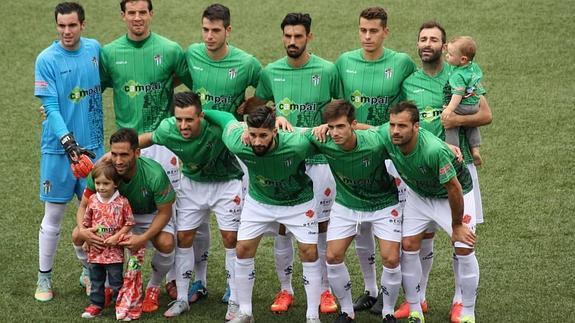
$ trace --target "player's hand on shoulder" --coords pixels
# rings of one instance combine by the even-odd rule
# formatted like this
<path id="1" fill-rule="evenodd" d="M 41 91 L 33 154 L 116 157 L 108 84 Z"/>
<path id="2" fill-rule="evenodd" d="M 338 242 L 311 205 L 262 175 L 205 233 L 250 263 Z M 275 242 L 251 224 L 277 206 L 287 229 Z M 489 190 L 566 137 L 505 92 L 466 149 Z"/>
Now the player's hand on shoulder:
<path id="1" fill-rule="evenodd" d="M 329 129 L 327 124 L 323 124 L 313 128 L 312 131 L 313 136 L 320 142 L 324 143 L 329 135 Z"/>
<path id="2" fill-rule="evenodd" d="M 447 144 L 449 148 L 453 153 L 456 157 L 458 162 L 463 162 L 463 155 L 460 148 L 454 145 L 448 144 Z"/>
<path id="3" fill-rule="evenodd" d="M 292 126 L 289 122 L 285 117 L 280 116 L 276 118 L 276 122 L 275 124 L 276 128 L 280 129 L 284 131 L 293 132 L 293 130 L 294 130 Z"/>

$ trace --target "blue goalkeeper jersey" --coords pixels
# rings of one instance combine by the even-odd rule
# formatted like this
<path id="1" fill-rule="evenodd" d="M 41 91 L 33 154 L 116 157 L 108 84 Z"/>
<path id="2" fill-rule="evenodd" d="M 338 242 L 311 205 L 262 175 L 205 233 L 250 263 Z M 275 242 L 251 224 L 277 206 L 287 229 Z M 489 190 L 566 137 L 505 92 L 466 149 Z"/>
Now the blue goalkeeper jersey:
<path id="1" fill-rule="evenodd" d="M 47 118 L 42 124 L 41 153 L 65 153 L 60 143 L 60 138 L 67 133 L 72 132 L 77 142 L 81 146 L 92 150 L 103 146 L 103 120 L 102 95 L 99 72 L 99 59 L 100 45 L 95 39 L 81 38 L 79 49 L 73 51 L 65 50 L 58 40 L 39 54 L 35 66 L 35 96 L 41 99 L 43 103 L 58 102 L 50 108 L 46 108 Z"/>

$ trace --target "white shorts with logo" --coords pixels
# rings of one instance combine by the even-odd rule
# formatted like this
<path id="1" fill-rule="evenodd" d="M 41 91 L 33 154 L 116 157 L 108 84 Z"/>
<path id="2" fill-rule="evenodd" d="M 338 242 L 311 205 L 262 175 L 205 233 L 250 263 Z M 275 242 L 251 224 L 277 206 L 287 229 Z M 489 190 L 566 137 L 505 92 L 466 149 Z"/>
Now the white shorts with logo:
<path id="1" fill-rule="evenodd" d="M 177 208 L 176 224 L 178 231 L 186 231 L 195 229 L 208 219 L 212 211 L 215 213 L 220 231 L 238 231 L 243 202 L 242 195 L 242 184 L 241 180 L 233 180 L 222 182 L 200 182 L 194 181 L 183 175 L 179 187 L 176 191 L 178 196 L 176 200 Z"/>
<path id="2" fill-rule="evenodd" d="M 334 177 L 328 164 L 306 164 L 306 173 L 311 179 L 313 183 L 314 199 L 316 200 L 318 213 L 318 222 L 324 222 L 330 220 L 330 213 L 336 192 L 336 186 Z"/>
<path id="3" fill-rule="evenodd" d="M 149 227 L 158 212 L 156 212 L 149 214 L 134 214 L 134 219 L 136 223 L 135 224 L 132 230 L 132 233 L 139 235 L 144 233 Z M 175 226 L 174 216 L 172 216 L 169 221 L 164 227 L 161 231 L 172 234 L 175 238 L 176 231 Z M 146 248 L 153 248 L 153 245 L 151 241 L 148 241 Z"/>
<path id="4" fill-rule="evenodd" d="M 451 236 L 452 234 L 452 222 L 451 209 L 447 198 L 429 198 L 421 196 L 409 188 L 407 188 L 407 194 L 406 203 L 403 212 L 403 237 L 408 237 L 413 236 L 425 231 L 436 225 L 440 227 Z M 464 202 L 464 208 L 463 223 L 469 227 L 474 233 L 476 226 L 476 218 L 475 214 L 476 210 L 474 202 L 474 195 L 473 190 L 463 196 Z M 459 242 L 455 242 L 455 247 L 474 248 L 470 246 Z"/>
<path id="5" fill-rule="evenodd" d="M 359 232 L 360 225 L 365 222 L 370 222 L 373 229 L 373 233 L 378 239 L 397 242 L 401 242 L 402 232 L 402 212 L 399 204 L 393 205 L 377 211 L 357 211 L 350 209 L 335 202 L 332 208 L 327 234 L 327 241 L 342 239 L 360 234 L 366 234 Z"/>
<path id="6" fill-rule="evenodd" d="M 467 166 L 471 176 L 472 180 L 474 196 L 475 201 L 476 213 L 476 223 L 479 224 L 484 222 L 483 216 L 482 201 L 478 175 L 476 167 L 473 163 L 468 163 Z"/>
<path id="7" fill-rule="evenodd" d="M 171 151 L 167 148 L 163 146 L 159 145 L 152 145 L 151 147 L 145 148 L 141 150 L 141 155 L 148 158 L 152 159 L 162 165 L 171 182 L 173 187 L 177 188 L 179 184 L 180 178 L 179 160 L 177 156 Z"/>
<path id="8" fill-rule="evenodd" d="M 248 240 L 256 238 L 263 234 L 268 233 L 277 234 L 280 224 L 283 224 L 289 232 L 293 234 L 298 242 L 309 244 L 317 244 L 318 236 L 318 228 L 317 215 L 315 209 L 316 204 L 314 199 L 304 203 L 292 206 L 283 206 L 271 205 L 259 202 L 255 200 L 248 194 L 243 207 L 237 240 Z"/>
<path id="9" fill-rule="evenodd" d="M 403 208 L 405 204 L 406 196 L 406 191 L 407 187 L 405 183 L 401 178 L 392 161 L 386 158 L 385 162 L 388 173 L 393 177 L 394 177 L 396 186 L 398 190 L 398 198 L 400 206 Z"/>

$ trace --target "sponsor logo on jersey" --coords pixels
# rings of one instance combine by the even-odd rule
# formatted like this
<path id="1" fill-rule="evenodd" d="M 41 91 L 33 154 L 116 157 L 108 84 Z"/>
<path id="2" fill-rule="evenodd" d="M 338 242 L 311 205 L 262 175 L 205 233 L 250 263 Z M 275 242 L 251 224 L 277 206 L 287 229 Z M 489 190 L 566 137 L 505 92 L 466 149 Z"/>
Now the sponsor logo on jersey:
<path id="1" fill-rule="evenodd" d="M 154 61 L 157 66 L 161 65 L 162 63 L 162 56 L 160 54 L 156 54 L 154 57 Z"/>
<path id="2" fill-rule="evenodd" d="M 346 73 L 353 74 L 357 74 L 357 71 L 356 70 L 352 70 L 346 69 Z"/>
<path id="3" fill-rule="evenodd" d="M 430 106 L 426 106 L 420 113 L 420 118 L 426 121 L 427 122 L 431 122 L 436 119 L 440 117 L 442 110 L 438 109 L 434 109 L 434 108 Z"/>
<path id="4" fill-rule="evenodd" d="M 133 98 L 142 93 L 148 93 L 154 91 L 160 91 L 162 88 L 162 83 L 160 82 L 154 82 L 147 84 L 141 84 L 133 80 L 130 80 L 124 84 L 123 89 L 126 94 L 132 98 Z"/>
<path id="5" fill-rule="evenodd" d="M 124 65 L 128 64 L 128 61 L 124 61 L 126 60 L 122 61 L 116 61 L 115 64 L 118 65 Z"/>
<path id="6" fill-rule="evenodd" d="M 96 234 L 101 237 L 103 237 L 107 234 L 110 233 L 114 233 L 114 229 L 109 227 L 105 227 L 105 226 L 101 224 L 97 224 Z"/>
<path id="7" fill-rule="evenodd" d="M 199 71 L 203 71 L 203 68 L 202 68 L 198 66 L 193 65 L 192 68 L 195 70 Z"/>
<path id="8" fill-rule="evenodd" d="M 72 70 L 71 69 L 67 69 L 69 70 L 60 71 L 60 75 L 62 75 L 72 72 Z"/>
<path id="9" fill-rule="evenodd" d="M 274 78 L 273 81 L 276 82 L 285 82 L 285 79 L 283 78 Z"/>
<path id="10" fill-rule="evenodd" d="M 425 91 L 425 89 L 416 89 L 411 92 L 415 93 L 420 93 Z"/>
<path id="11" fill-rule="evenodd" d="M 233 97 L 224 95 L 220 96 L 212 95 L 209 91 L 202 87 L 202 88 L 198 89 L 196 92 L 200 98 L 202 105 L 211 102 L 216 105 L 227 105 L 232 103 Z"/>
<path id="12" fill-rule="evenodd" d="M 273 180 L 261 175 L 258 175 L 256 178 L 256 182 L 258 182 L 261 186 L 268 187 L 266 186 L 279 187 L 283 187 L 287 186 L 287 183 L 281 180 Z"/>
<path id="13" fill-rule="evenodd" d="M 447 164 L 439 169 L 439 175 L 441 176 L 447 174 L 451 169 L 451 164 L 447 163 L 449 164 Z"/>
<path id="14" fill-rule="evenodd" d="M 235 79 L 237 76 L 237 70 L 234 68 L 230 68 L 228 71 L 229 78 L 231 79 Z"/>
<path id="15" fill-rule="evenodd" d="M 293 112 L 314 111 L 316 111 L 318 107 L 317 103 L 309 103 L 299 104 L 292 101 L 288 98 L 284 98 L 284 99 L 277 103 L 276 108 L 278 108 L 280 112 L 281 113 L 286 116 L 287 116 Z"/>
<path id="16" fill-rule="evenodd" d="M 285 167 L 288 168 L 292 166 L 293 162 L 291 158 L 289 158 L 285 160 L 284 163 Z"/>
<path id="17" fill-rule="evenodd" d="M 99 66 L 99 62 L 97 57 L 95 56 L 93 56 L 91 60 L 92 64 L 97 68 Z"/>
<path id="18" fill-rule="evenodd" d="M 321 80 L 321 76 L 318 74 L 313 74 L 311 78 L 313 86 L 317 86 L 319 85 Z"/>
<path id="19" fill-rule="evenodd" d="M 354 106 L 356 109 L 359 108 L 365 104 L 374 105 L 388 105 L 389 103 L 389 97 L 387 96 L 368 96 L 364 95 L 361 91 L 357 90 L 355 90 L 355 91 L 351 93 L 350 101 Z"/>
<path id="20" fill-rule="evenodd" d="M 72 102 L 77 103 L 78 103 L 83 99 L 88 96 L 92 97 L 101 94 L 101 86 L 97 84 L 94 88 L 88 89 L 83 89 L 78 86 L 75 87 L 70 93 L 68 97 Z"/>
<path id="21" fill-rule="evenodd" d="M 417 168 L 419 169 L 421 173 L 426 174 L 428 171 L 427 167 L 423 166 L 421 166 Z"/>
<path id="22" fill-rule="evenodd" d="M 386 79 L 390 79 L 393 75 L 393 69 L 390 67 L 389 67 L 385 69 L 384 75 Z"/>

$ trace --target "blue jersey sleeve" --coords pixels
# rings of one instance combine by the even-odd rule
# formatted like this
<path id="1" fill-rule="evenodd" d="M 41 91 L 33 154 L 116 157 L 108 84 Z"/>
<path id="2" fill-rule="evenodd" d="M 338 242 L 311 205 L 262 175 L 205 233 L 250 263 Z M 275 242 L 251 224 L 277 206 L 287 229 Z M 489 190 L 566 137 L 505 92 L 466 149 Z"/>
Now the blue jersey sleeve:
<path id="1" fill-rule="evenodd" d="M 55 97 L 48 96 L 44 96 L 39 98 L 41 99 L 47 116 L 48 123 L 50 126 L 52 132 L 56 135 L 58 139 L 63 137 L 65 134 L 69 133 L 69 131 L 59 110 L 58 99 Z"/>

